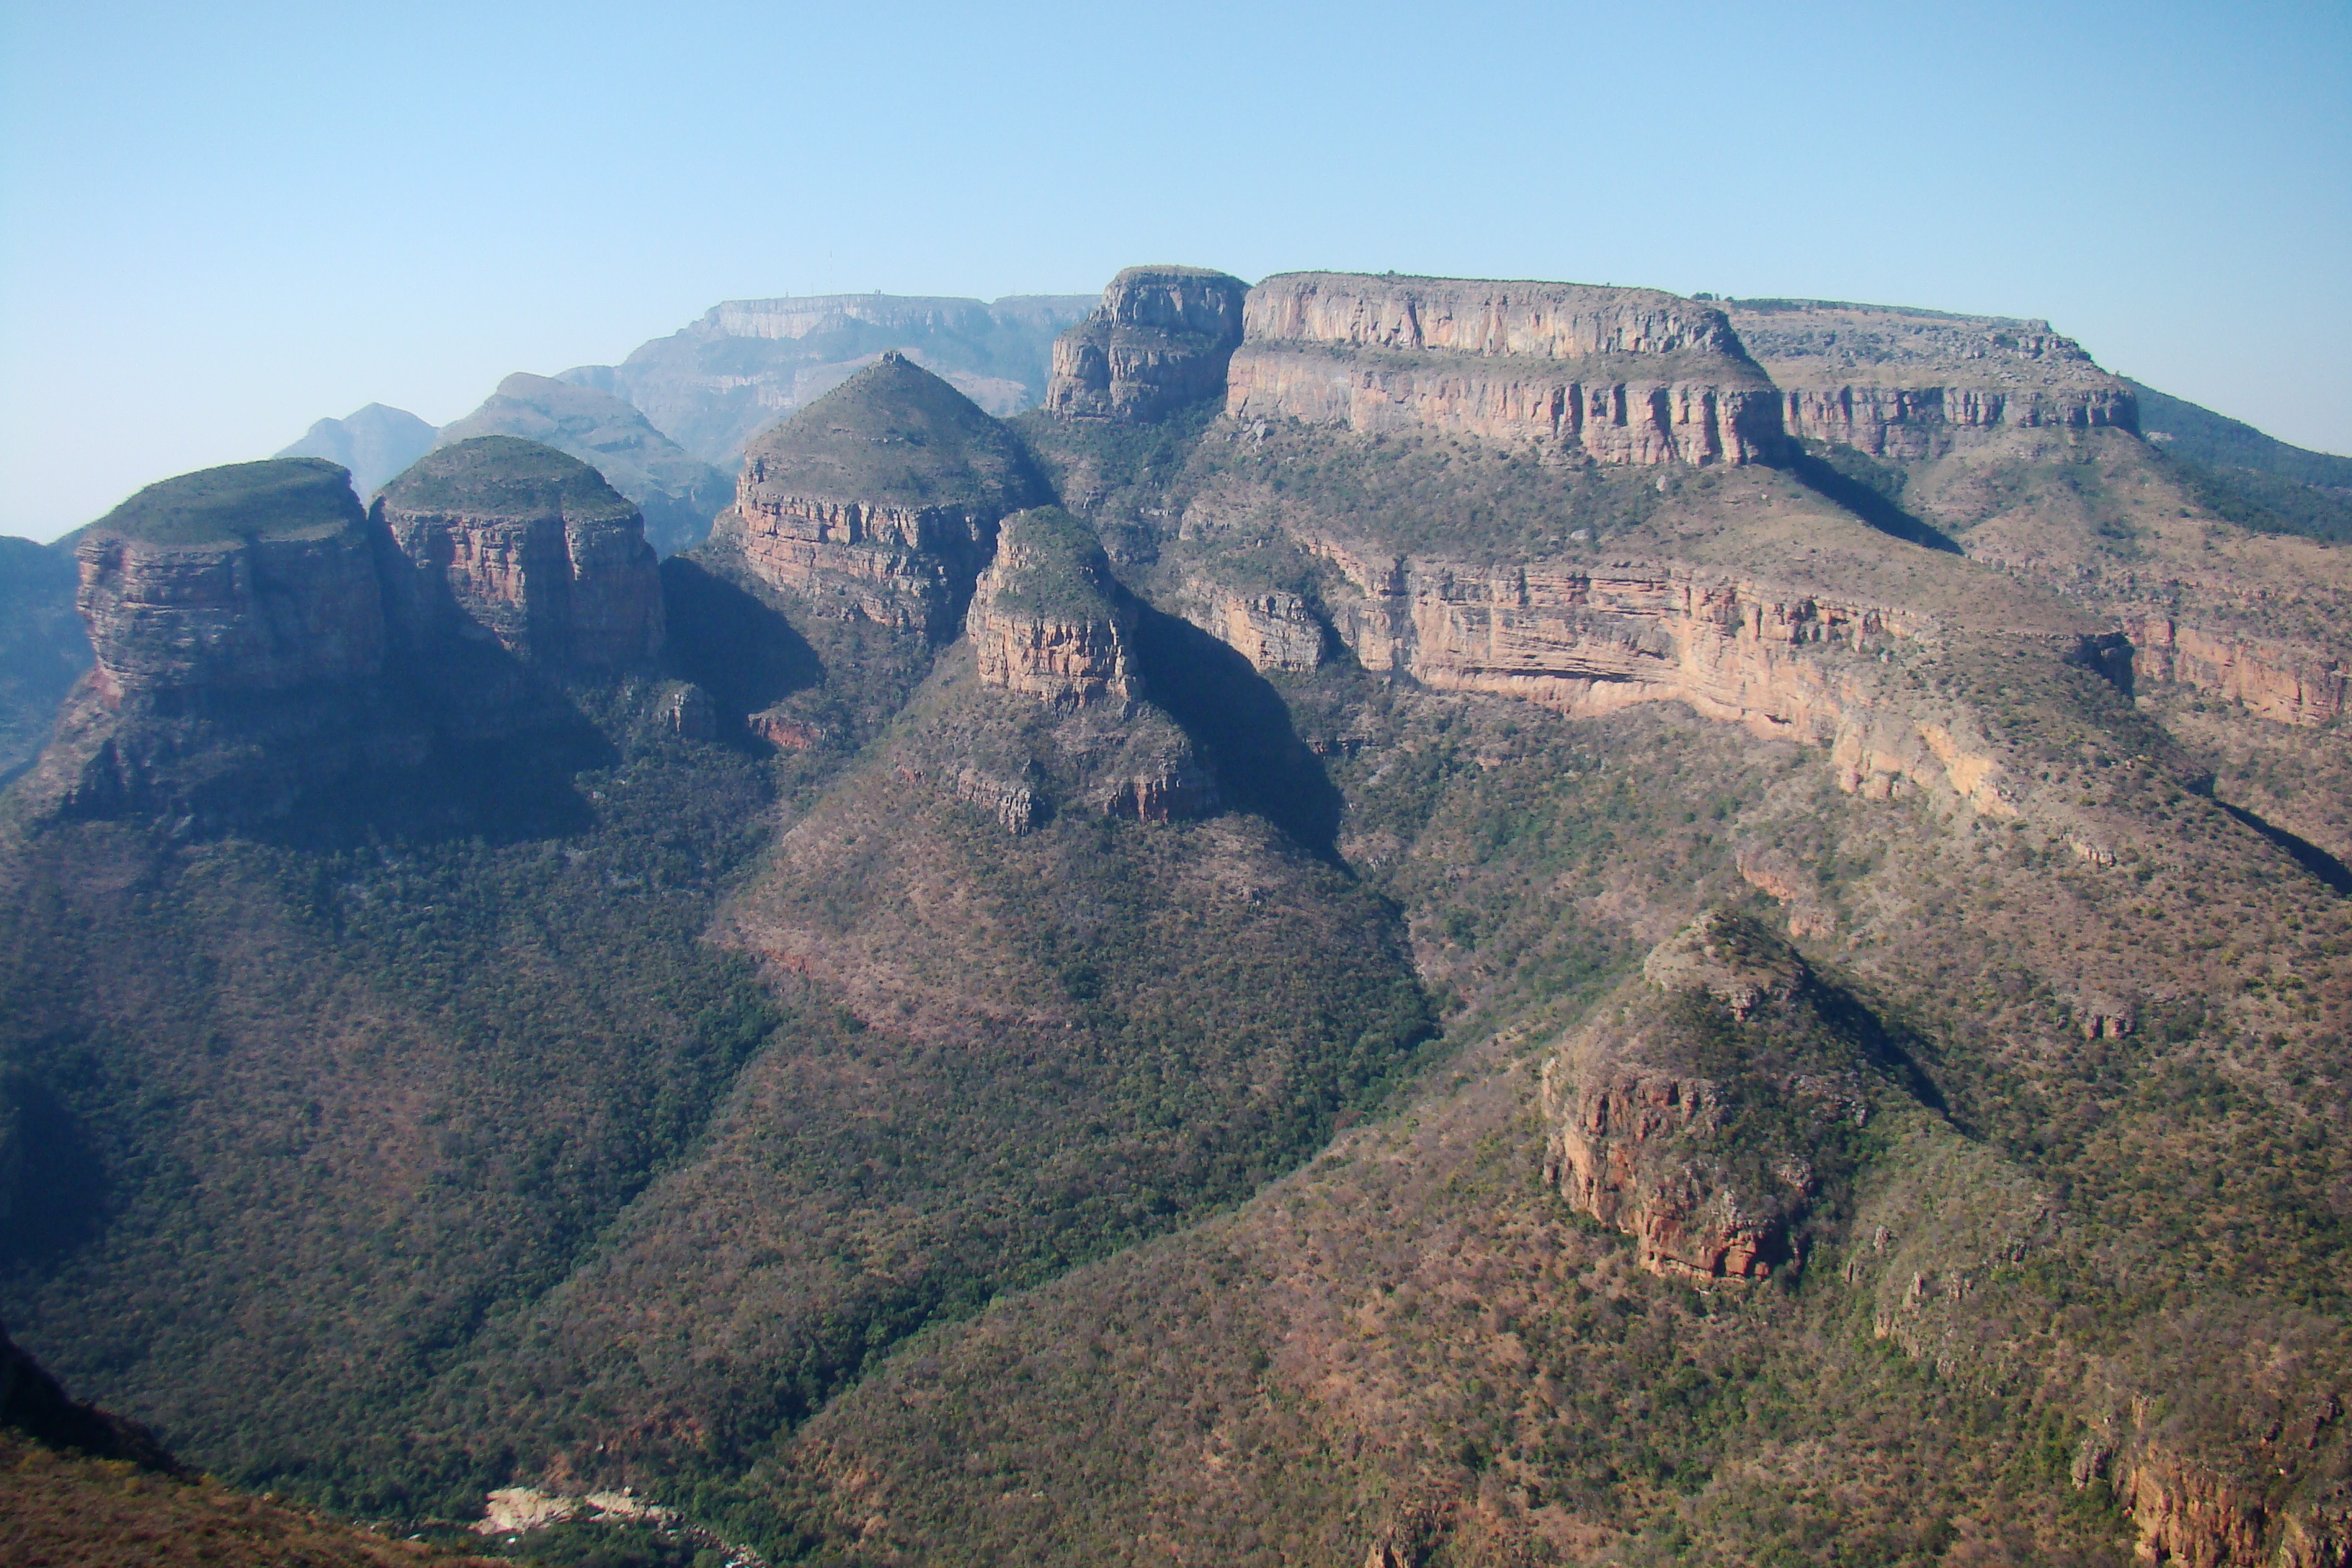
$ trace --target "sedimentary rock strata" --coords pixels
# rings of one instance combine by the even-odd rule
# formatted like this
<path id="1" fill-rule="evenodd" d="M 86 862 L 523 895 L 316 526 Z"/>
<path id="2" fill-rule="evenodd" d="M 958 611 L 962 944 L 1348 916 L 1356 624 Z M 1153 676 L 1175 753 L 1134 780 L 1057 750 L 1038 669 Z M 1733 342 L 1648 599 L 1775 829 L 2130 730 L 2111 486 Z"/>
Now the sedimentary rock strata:
<path id="1" fill-rule="evenodd" d="M 244 464 L 179 477 L 147 488 L 91 528 L 77 549 L 80 577 L 78 603 L 96 651 L 96 688 L 112 702 L 134 693 L 284 690 L 373 676 L 383 663 L 384 628 L 380 587 L 361 509 L 342 468 L 319 458 L 297 458 Z"/>
<path id="2" fill-rule="evenodd" d="M 965 623 L 982 682 L 1072 710 L 1107 704 L 1121 709 L 1138 695 L 1132 660 L 1134 614 L 1116 587 L 1099 544 L 1083 525 L 1056 509 L 1039 509 L 1006 520 L 994 558 L 973 595 Z"/>
<path id="3" fill-rule="evenodd" d="M 1125 268 L 1105 289 L 1101 304 L 1087 320 L 1065 331 L 1055 342 L 1045 407 L 1066 417 L 1146 423 L 1223 391 L 1227 361 L 1242 340 L 1245 285 L 1238 279 L 1210 269 L 1175 265 Z"/>
<path id="4" fill-rule="evenodd" d="M 1657 291 L 1533 282 L 1501 282 L 1315 273 L 1273 277 L 1250 291 L 1244 342 L 1229 366 L 1226 412 L 1239 418 L 1284 416 L 1373 433 L 1422 427 L 1538 447 L 1609 464 L 1749 463 L 1773 456 L 1780 439 L 1776 396 L 1718 309 Z"/>
<path id="5" fill-rule="evenodd" d="M 1779 389 L 1781 422 L 1790 436 L 1845 446 L 1895 461 L 1925 460 L 1982 446 L 2005 428 L 2137 428 L 2137 402 L 2127 384 L 2100 369 L 2074 342 L 2053 331 L 2047 321 L 1968 316 L 1825 301 L 1754 300 L 1728 302 L 1725 308 L 1745 347 Z"/>
<path id="6" fill-rule="evenodd" d="M 2326 723 L 2344 715 L 2352 681 L 2338 657 L 2326 650 L 2233 632 L 2212 632 L 2158 610 L 2126 611 L 2120 621 L 2132 647 L 2132 672 L 2135 679 L 2179 683 L 2246 707 L 2251 711 L 2280 722 L 2306 726 Z"/>
<path id="7" fill-rule="evenodd" d="M 507 436 L 476 437 L 430 453 L 384 488 L 373 513 L 390 545 L 387 583 L 397 637 L 415 656 L 427 658 L 444 643 L 493 645 L 524 665 L 619 667 L 641 663 L 659 653 L 664 629 L 659 577 L 637 509 L 584 465 L 551 448 Z"/>
<path id="8" fill-rule="evenodd" d="M 861 619 L 936 638 L 950 636 L 964 597 L 993 545 L 996 525 L 1007 513 L 1047 498 L 1010 433 L 952 387 L 898 354 L 887 355 L 758 439 L 747 449 L 734 508 L 713 528 L 716 541 L 739 552 L 752 572 L 824 616 Z"/>

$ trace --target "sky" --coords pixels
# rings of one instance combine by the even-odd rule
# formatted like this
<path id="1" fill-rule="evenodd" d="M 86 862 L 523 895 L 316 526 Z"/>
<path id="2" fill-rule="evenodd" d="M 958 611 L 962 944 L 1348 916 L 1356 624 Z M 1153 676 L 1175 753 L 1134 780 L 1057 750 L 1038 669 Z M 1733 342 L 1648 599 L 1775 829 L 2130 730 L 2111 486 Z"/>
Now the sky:
<path id="1" fill-rule="evenodd" d="M 1622 283 L 1730 295 L 1818 297 L 2049 319 L 2112 369 L 2320 450 L 2352 449 L 2352 4 L 499 4 L 206 5 L 0 0 L 0 532 L 54 538 L 159 477 L 275 452 L 316 420 L 380 400 L 443 424 L 470 410 L 507 373 L 613 362 L 728 298 L 858 290 L 981 296 L 1093 291 L 1129 263 L 1196 262 L 1251 278 L 1307 268 Z"/>

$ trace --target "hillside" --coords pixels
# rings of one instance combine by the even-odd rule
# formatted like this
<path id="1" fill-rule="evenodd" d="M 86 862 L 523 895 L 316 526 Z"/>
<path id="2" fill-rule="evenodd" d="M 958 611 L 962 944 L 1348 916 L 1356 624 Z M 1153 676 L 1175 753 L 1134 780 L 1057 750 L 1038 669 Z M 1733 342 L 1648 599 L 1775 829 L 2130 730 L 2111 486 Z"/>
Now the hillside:
<path id="1" fill-rule="evenodd" d="M 2046 323 L 1819 300 L 1717 301 L 1578 284 L 1149 266 L 1123 271 L 1054 352 L 1037 405 L 1007 421 L 910 354 L 885 353 L 755 433 L 709 540 L 656 564 L 638 507 L 574 457 L 500 434 L 437 448 L 360 510 L 340 469 L 290 462 L 206 471 L 142 494 L 79 544 L 97 670 L 0 816 L 0 1151 L 38 1149 L 66 1201 L 35 1212 L 31 1158 L 1 1157 L 0 1309 L 41 1359 L 229 1479 L 418 1529 L 509 1520 L 532 1497 L 643 1499 L 775 1563 L 2045 1563 L 2330 1568 L 2352 1560 L 2352 1156 L 2342 1023 L 2352 1000 L 2352 762 L 2340 733 L 2351 567 L 2332 545 L 2233 523 L 2147 428 L 2141 395 Z"/>
<path id="2" fill-rule="evenodd" d="M 2189 474 L 2200 500 L 2220 515 L 2249 528 L 2299 534 L 2339 543 L 2352 539 L 2352 458 L 2299 448 L 2270 437 L 2252 426 L 2133 382 L 2147 437 Z"/>

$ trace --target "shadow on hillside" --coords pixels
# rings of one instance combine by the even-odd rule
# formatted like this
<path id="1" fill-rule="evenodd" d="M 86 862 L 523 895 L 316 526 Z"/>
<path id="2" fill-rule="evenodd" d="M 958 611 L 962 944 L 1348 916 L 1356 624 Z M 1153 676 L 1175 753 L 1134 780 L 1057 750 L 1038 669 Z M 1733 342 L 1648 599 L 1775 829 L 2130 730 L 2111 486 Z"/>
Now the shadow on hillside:
<path id="1" fill-rule="evenodd" d="M 2352 895 L 2352 868 L 2325 849 L 2242 807 L 2218 799 L 2214 802 L 2231 816 L 2262 836 L 2291 857 L 2305 869 L 2338 894 Z"/>
<path id="2" fill-rule="evenodd" d="M 1851 512 L 1879 531 L 1918 546 L 1957 554 L 1965 553 L 1959 544 L 1949 536 L 1906 510 L 1882 492 L 1840 470 L 1820 457 L 1798 450 L 1789 459 L 1790 471 L 1808 488 Z"/>
<path id="3" fill-rule="evenodd" d="M 56 1257 L 94 1236 L 102 1216 L 105 1194 L 103 1169 L 86 1134 L 70 1111 L 47 1087 L 20 1070 L 0 1074 L 0 1264 L 19 1264 Z"/>
<path id="4" fill-rule="evenodd" d="M 1230 804 L 1272 821 L 1321 858 L 1337 863 L 1336 841 L 1343 801 L 1318 759 L 1297 737 L 1282 695 L 1244 657 L 1226 644 L 1179 617 L 1139 605 L 1137 650 L 1150 694 L 1206 752 Z"/>
<path id="5" fill-rule="evenodd" d="M 824 674 L 823 661 L 811 645 L 778 609 L 697 559 L 679 554 L 661 563 L 669 660 L 677 675 L 704 689 L 732 721 L 763 710 L 792 694 L 821 683 Z"/>

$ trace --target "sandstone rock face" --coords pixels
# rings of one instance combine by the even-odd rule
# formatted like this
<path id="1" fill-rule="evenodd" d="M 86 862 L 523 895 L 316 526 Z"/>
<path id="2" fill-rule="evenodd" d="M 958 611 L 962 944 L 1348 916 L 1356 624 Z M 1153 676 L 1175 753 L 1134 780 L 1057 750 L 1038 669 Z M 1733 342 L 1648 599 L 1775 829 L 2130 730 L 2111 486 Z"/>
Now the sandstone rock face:
<path id="1" fill-rule="evenodd" d="M 96 653 L 95 686 L 110 704 L 137 694 L 281 691 L 362 679 L 381 669 L 386 647 L 382 595 L 362 512 L 343 468 L 317 458 L 233 465 L 151 485 L 90 528 L 77 549 L 80 581 L 77 601 Z"/>
<path id="2" fill-rule="evenodd" d="M 2279 722 L 2305 726 L 2325 724 L 2344 715 L 2352 680 L 2337 657 L 2320 649 L 2237 633 L 2210 631 L 2180 621 L 2162 610 L 2126 611 L 2120 622 L 2131 646 L 2134 679 L 2179 683 L 2245 706 L 2250 710 Z"/>
<path id="3" fill-rule="evenodd" d="M 1791 1228 L 1815 1196 L 1823 1163 L 1838 1159 L 1833 1129 L 1866 1114 L 1860 1076 L 1809 1005 L 1812 975 L 1793 951 L 1749 922 L 1717 912 L 1654 950 L 1638 982 L 1569 1040 L 1546 1068 L 1541 1097 L 1549 1127 L 1545 1175 L 1575 1208 L 1635 1238 L 1637 1260 L 1655 1273 L 1696 1279 L 1740 1281 L 1762 1279 L 1792 1255 Z M 1805 1104 L 1813 1115 L 1812 1138 L 1759 1124 L 1750 1113 L 1764 1100 Z M 1704 1014 L 1719 1006 L 1739 1042 L 1727 1057 Z"/>
<path id="4" fill-rule="evenodd" d="M 1097 310 L 1055 340 L 1045 407 L 1066 417 L 1148 423 L 1224 390 L 1227 363 L 1243 336 L 1244 299 L 1248 289 L 1240 279 L 1211 269 L 1173 266 L 1127 268 L 1110 282 Z"/>
<path id="5" fill-rule="evenodd" d="M 1118 593 L 1099 544 L 1084 526 L 1057 509 L 1037 509 L 1005 520 L 995 558 L 973 594 L 966 623 L 982 682 L 1071 710 L 1107 705 L 1122 710 L 1139 695 L 1132 660 L 1134 614 Z"/>
<path id="6" fill-rule="evenodd" d="M 1245 337 L 1228 371 L 1227 413 L 1240 418 L 1284 416 L 1373 433 L 1423 427 L 1518 444 L 1609 464 L 1749 463 L 1775 455 L 1780 439 L 1778 397 L 1718 309 L 1657 291 L 1536 282 L 1507 282 L 1310 273 L 1276 276 L 1252 289 L 1245 310 Z"/>
<path id="7" fill-rule="evenodd" d="M 2136 398 L 2126 382 L 2101 370 L 2075 342 L 2053 331 L 2047 321 L 1967 316 L 1824 301 L 1757 300 L 1729 302 L 1725 309 L 1746 348 L 1780 389 L 1782 425 L 1790 436 L 1853 447 L 1895 462 L 1925 460 L 1982 446 L 2005 427 L 2139 428 Z"/>
<path id="8" fill-rule="evenodd" d="M 818 615 L 866 620 L 938 639 L 951 634 L 964 595 L 992 546 L 999 519 L 1047 498 L 1010 433 L 951 386 L 899 355 L 887 355 L 758 439 L 747 450 L 734 509 L 715 526 L 714 538 L 737 550 L 764 582 L 800 597 Z"/>
<path id="9" fill-rule="evenodd" d="M 665 634 L 659 578 L 638 510 L 583 463 L 549 447 L 510 437 L 491 435 L 436 449 L 394 480 L 378 499 L 373 515 L 391 543 L 387 564 L 396 632 L 404 647 L 427 658 L 443 643 L 494 645 L 524 665 L 623 668 L 657 657 Z"/>
<path id="10" fill-rule="evenodd" d="M 1756 733 L 1827 746 L 1841 788 L 1881 799 L 1916 788 L 1946 788 L 1992 816 L 2017 816 L 2019 789 L 1960 715 L 1915 712 L 1879 693 L 1875 661 L 1846 656 L 1892 652 L 1930 630 L 1926 622 L 1897 606 L 1838 601 L 1677 565 L 1490 565 L 1379 554 L 1331 538 L 1302 538 L 1302 544 L 1339 571 L 1326 603 L 1339 637 L 1367 668 L 1404 672 L 1430 687 L 1516 695 L 1573 716 L 1603 714 L 1643 701 L 1677 700 L 1707 718 L 1740 722 Z"/>

